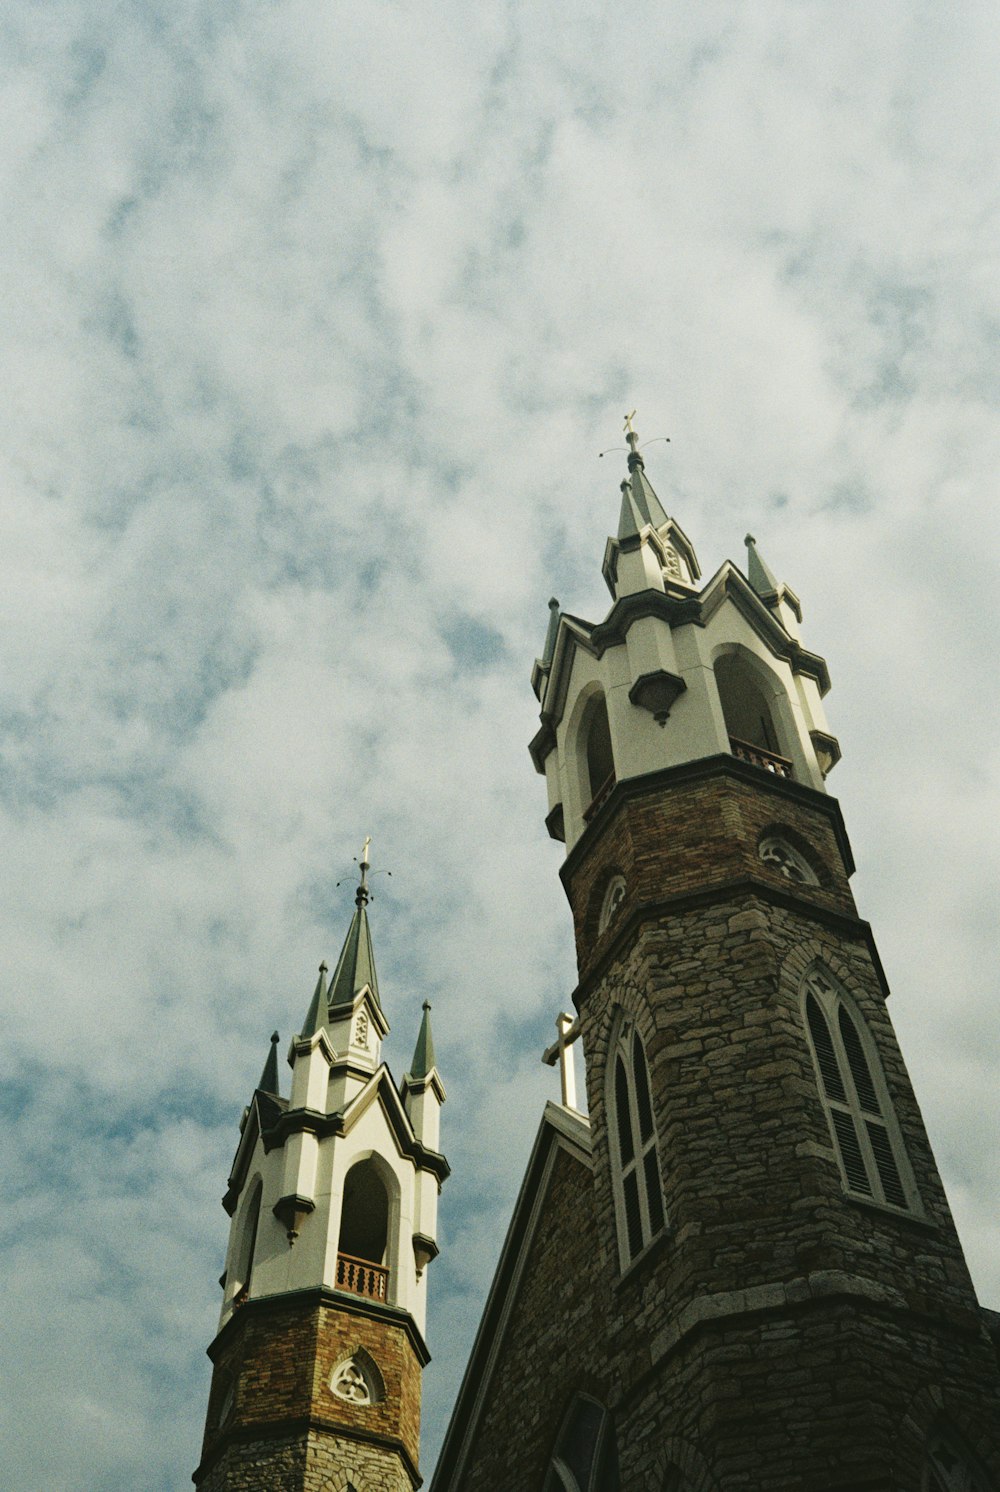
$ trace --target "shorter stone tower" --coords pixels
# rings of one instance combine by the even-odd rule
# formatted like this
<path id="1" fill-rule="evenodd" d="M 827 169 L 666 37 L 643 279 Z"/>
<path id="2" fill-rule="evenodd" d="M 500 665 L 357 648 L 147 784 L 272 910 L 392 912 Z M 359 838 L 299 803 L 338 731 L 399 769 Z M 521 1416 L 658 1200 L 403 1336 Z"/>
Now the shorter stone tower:
<path id="1" fill-rule="evenodd" d="M 367 915 L 367 840 L 353 918 L 330 987 L 324 963 L 302 1030 L 290 1043 L 291 1098 L 279 1096 L 277 1035 L 242 1124 L 224 1205 L 231 1218 L 219 1330 L 209 1350 L 213 1372 L 201 1463 L 192 1480 L 205 1492 L 407 1492 L 417 1486 L 421 1374 L 428 1357 L 424 1339 L 427 1264 L 436 1254 L 436 1199 L 449 1167 L 438 1150 L 440 1106 L 446 1095 L 436 1068 L 427 1004 L 411 1068 L 398 1090 L 380 1054 L 389 1027 L 380 1002 Z"/>

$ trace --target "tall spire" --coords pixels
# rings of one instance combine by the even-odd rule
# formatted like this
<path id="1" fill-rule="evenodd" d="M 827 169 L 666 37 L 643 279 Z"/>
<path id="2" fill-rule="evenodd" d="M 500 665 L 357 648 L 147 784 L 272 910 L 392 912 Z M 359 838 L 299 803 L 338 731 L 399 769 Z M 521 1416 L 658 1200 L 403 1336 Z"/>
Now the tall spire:
<path id="1" fill-rule="evenodd" d="M 657 529 L 668 522 L 668 516 L 645 475 L 644 464 L 639 445 L 639 436 L 632 426 L 635 410 L 625 417 L 625 429 L 629 450 L 627 460 L 629 479 L 622 483 L 623 498 L 618 535 L 619 539 L 627 538 L 639 533 L 647 523 Z"/>
<path id="2" fill-rule="evenodd" d="M 329 993 L 329 1006 L 333 1007 L 351 1003 L 357 993 L 367 985 L 371 990 L 375 1002 L 381 1009 L 371 938 L 366 909 L 370 895 L 367 882 L 370 865 L 368 853 L 371 840 L 369 835 L 364 842 L 359 863 L 360 879 L 355 898 L 356 908 L 331 983 Z"/>
<path id="3" fill-rule="evenodd" d="M 257 1087 L 259 1091 L 279 1097 L 277 1046 L 279 1041 L 279 1034 L 276 1030 L 270 1038 L 271 1046 Z"/>

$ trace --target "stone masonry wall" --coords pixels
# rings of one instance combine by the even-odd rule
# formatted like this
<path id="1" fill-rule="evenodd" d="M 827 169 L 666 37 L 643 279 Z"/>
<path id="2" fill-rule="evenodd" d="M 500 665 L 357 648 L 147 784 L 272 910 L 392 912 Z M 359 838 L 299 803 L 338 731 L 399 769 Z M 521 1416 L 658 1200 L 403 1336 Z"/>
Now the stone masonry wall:
<path id="1" fill-rule="evenodd" d="M 829 819 L 809 806 L 727 781 L 724 775 L 682 786 L 680 806 L 668 796 L 626 803 L 579 865 L 580 879 L 570 884 L 584 966 L 598 967 L 587 911 L 610 874 L 623 868 L 637 912 L 633 934 L 580 997 L 595 1164 L 595 1204 L 601 1237 L 615 1237 L 604 1096 L 610 1046 L 623 1012 L 637 1022 L 649 1058 L 670 1232 L 614 1286 L 623 1329 L 615 1352 L 622 1392 L 624 1486 L 642 1486 L 667 1427 L 654 1406 L 669 1404 L 673 1432 L 710 1458 L 722 1487 L 853 1487 L 890 1485 L 896 1435 L 913 1394 L 946 1385 L 968 1437 L 979 1440 L 998 1407 L 996 1370 L 920 1113 L 895 1039 L 864 924 L 844 922 L 850 903 L 842 861 L 831 853 Z M 824 961 L 854 1000 L 875 1041 L 922 1202 L 910 1216 L 846 1196 L 819 1093 L 801 1005 L 801 978 L 816 959 Z M 678 896 L 711 883 L 722 824 L 730 846 L 724 858 L 761 877 L 755 849 L 763 831 L 785 824 L 826 869 L 826 886 L 794 889 L 796 905 L 780 905 L 747 889 L 704 904 L 643 918 L 655 882 Z M 747 1459 L 771 1425 L 771 1459 Z M 690 825 L 680 847 L 673 832 L 680 822 Z M 661 1438 L 643 1433 L 650 1414 Z"/>
<path id="2" fill-rule="evenodd" d="M 592 1174 L 578 1159 L 559 1149 L 550 1181 L 546 1206 L 527 1259 L 514 1316 L 504 1338 L 495 1368 L 489 1400 L 477 1438 L 475 1455 L 462 1480 L 462 1492 L 540 1492 L 553 1446 L 569 1403 L 578 1389 L 607 1404 L 613 1391 L 607 1351 L 608 1329 L 606 1309 L 612 1283 L 607 1251 L 598 1238 L 593 1219 Z"/>
<path id="3" fill-rule="evenodd" d="M 462 1492 L 538 1492 L 565 1406 L 577 1388 L 588 1389 L 616 1414 L 623 1492 L 660 1492 L 679 1471 L 689 1492 L 921 1492 L 926 1438 L 941 1418 L 972 1446 L 1000 1487 L 1000 1388 L 995 1350 L 985 1330 L 919 1111 L 892 1028 L 867 928 L 857 919 L 828 803 L 714 771 L 647 796 L 622 794 L 570 858 L 565 876 L 577 932 L 582 979 L 578 993 L 594 1159 L 592 1174 L 566 1157 L 553 1177 L 516 1307 L 505 1335 Z M 814 961 L 822 959 L 852 999 L 877 1048 L 921 1203 L 909 1213 L 847 1196 L 820 1095 L 802 1010 L 801 981 Z M 619 1266 L 605 1106 L 609 1056 L 617 1024 L 626 1015 L 636 1023 L 649 1059 L 668 1227 L 623 1274 Z M 785 833 L 818 870 L 819 887 L 795 887 L 760 862 L 756 848 L 764 832 Z M 605 936 L 596 937 L 596 912 L 611 874 L 626 876 L 626 900 Z"/>

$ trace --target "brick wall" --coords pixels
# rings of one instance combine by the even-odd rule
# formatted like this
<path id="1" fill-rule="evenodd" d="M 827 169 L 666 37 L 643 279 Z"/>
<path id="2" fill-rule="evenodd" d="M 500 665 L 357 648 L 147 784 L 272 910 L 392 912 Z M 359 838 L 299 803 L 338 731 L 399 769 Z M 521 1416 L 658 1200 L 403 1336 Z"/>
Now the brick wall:
<path id="1" fill-rule="evenodd" d="M 413 1484 L 404 1467 L 418 1463 L 421 1367 L 404 1327 L 351 1309 L 349 1302 L 335 1304 L 293 1296 L 249 1303 L 238 1312 L 213 1348 L 214 1368 L 203 1451 L 203 1492 L 247 1492 L 275 1488 L 275 1492 L 326 1492 L 325 1480 L 354 1463 L 367 1467 L 364 1488 L 377 1492 L 400 1492 Z M 365 1405 L 349 1403 L 334 1395 L 329 1386 L 334 1368 L 361 1348 L 371 1355 L 384 1379 L 385 1397 L 381 1402 Z M 378 1465 L 382 1480 L 371 1480 Z"/>

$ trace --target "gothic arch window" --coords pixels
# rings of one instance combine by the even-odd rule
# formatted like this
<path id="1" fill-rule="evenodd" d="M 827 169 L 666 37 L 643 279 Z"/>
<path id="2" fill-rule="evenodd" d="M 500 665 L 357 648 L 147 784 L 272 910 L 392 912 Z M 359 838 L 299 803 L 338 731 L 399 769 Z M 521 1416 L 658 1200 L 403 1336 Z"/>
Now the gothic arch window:
<path id="1" fill-rule="evenodd" d="M 398 1214 L 398 1186 L 388 1166 L 374 1154 L 356 1162 L 346 1173 L 342 1190 L 336 1283 L 338 1287 L 382 1301 L 392 1301 L 394 1285 L 389 1265 L 397 1256 Z"/>
<path id="2" fill-rule="evenodd" d="M 818 878 L 806 858 L 801 854 L 782 836 L 771 834 L 761 840 L 758 852 L 761 861 L 779 873 L 787 880 L 797 884 L 818 885 Z"/>
<path id="3" fill-rule="evenodd" d="M 385 1386 L 383 1377 L 375 1361 L 365 1349 L 360 1347 L 349 1357 L 344 1359 L 336 1365 L 331 1375 L 329 1386 L 335 1396 L 347 1402 L 363 1406 L 377 1404 L 385 1399 Z"/>
<path id="4" fill-rule="evenodd" d="M 231 1298 L 240 1305 L 248 1296 L 253 1268 L 262 1193 L 262 1182 L 258 1179 L 250 1192 L 241 1218 L 232 1265 L 227 1275 L 226 1285 Z"/>
<path id="5" fill-rule="evenodd" d="M 584 818 L 589 818 L 608 794 L 615 781 L 615 768 L 609 720 L 606 701 L 603 693 L 598 693 L 593 699 L 588 709 L 584 724 L 584 744 L 587 810 Z"/>
<path id="6" fill-rule="evenodd" d="M 588 1395 L 577 1394 L 563 1420 L 542 1492 L 618 1492 L 620 1487 L 616 1444 L 613 1423 L 603 1406 Z"/>
<path id="7" fill-rule="evenodd" d="M 598 921 L 598 935 L 602 934 L 609 926 L 614 919 L 624 899 L 626 891 L 626 885 L 625 878 L 619 874 L 613 876 L 607 886 L 602 901 Z"/>
<path id="8" fill-rule="evenodd" d="M 662 1184 L 647 1062 L 642 1041 L 632 1022 L 623 1021 L 613 1047 L 608 1072 L 606 1104 L 609 1121 L 609 1139 L 621 1265 L 625 1269 L 665 1227 Z"/>
<path id="9" fill-rule="evenodd" d="M 732 753 L 780 776 L 791 776 L 791 765 L 781 753 L 782 746 L 771 703 L 768 699 L 763 680 L 745 654 L 738 651 L 721 654 L 715 661 L 714 674 Z"/>
<path id="10" fill-rule="evenodd" d="M 912 1176 L 875 1047 L 865 1023 L 842 990 L 823 967 L 815 967 L 804 980 L 804 1011 L 821 1094 L 847 1192 L 892 1207 L 914 1211 L 917 1201 Z"/>

